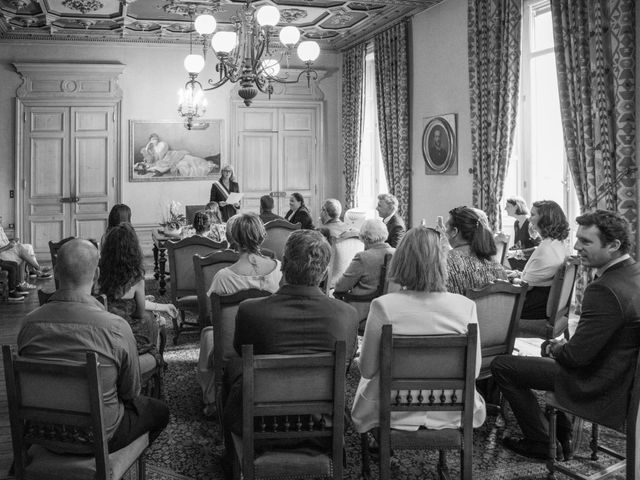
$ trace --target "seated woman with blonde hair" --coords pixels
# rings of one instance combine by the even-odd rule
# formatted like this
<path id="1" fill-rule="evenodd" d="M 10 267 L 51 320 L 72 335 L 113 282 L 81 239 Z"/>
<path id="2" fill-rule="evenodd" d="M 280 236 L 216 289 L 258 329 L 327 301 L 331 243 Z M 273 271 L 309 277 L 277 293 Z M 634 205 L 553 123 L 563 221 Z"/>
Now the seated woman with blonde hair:
<path id="1" fill-rule="evenodd" d="M 441 246 L 440 232 L 425 226 L 411 228 L 402 239 L 391 261 L 389 275 L 403 289 L 373 300 L 367 321 L 360 356 L 361 379 L 356 391 L 352 412 L 353 424 L 359 433 L 367 432 L 379 426 L 380 356 L 381 331 L 383 325 L 392 324 L 394 335 L 430 335 L 463 334 L 468 331 L 468 324 L 477 322 L 476 306 L 473 301 L 461 295 L 448 293 L 446 288 L 447 272 L 445 255 Z M 424 427 L 433 429 L 454 428 L 459 427 L 461 422 L 460 412 L 395 412 L 391 414 L 391 428 L 412 431 Z M 473 410 L 473 427 L 479 427 L 485 420 L 485 402 L 475 390 Z M 476 378 L 479 373 L 481 365 L 480 339 L 478 338 L 476 362 Z M 424 367 L 438 369 L 437 365 Z"/>
<path id="2" fill-rule="evenodd" d="M 206 206 L 204 211 L 209 220 L 209 231 L 207 236 L 216 242 L 222 242 L 226 241 L 226 225 L 222 219 L 222 215 L 218 203 L 214 201 L 210 201 Z"/>

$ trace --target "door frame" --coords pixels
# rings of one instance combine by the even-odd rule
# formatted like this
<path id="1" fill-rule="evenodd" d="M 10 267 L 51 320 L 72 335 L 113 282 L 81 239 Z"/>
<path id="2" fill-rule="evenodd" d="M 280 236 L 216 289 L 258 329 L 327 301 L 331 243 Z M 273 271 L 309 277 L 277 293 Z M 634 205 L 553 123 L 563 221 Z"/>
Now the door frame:
<path id="1" fill-rule="evenodd" d="M 316 187 L 313 192 L 313 204 L 319 206 L 324 197 L 325 185 L 325 176 L 319 173 L 324 171 L 325 161 L 324 102 L 321 100 L 300 100 L 296 101 L 278 100 L 257 100 L 252 102 L 251 108 L 261 108 L 273 110 L 292 108 L 314 109 L 315 113 L 316 123 L 316 152 L 314 169 L 316 176 L 315 183 Z M 232 100 L 231 105 L 231 136 L 232 140 L 231 151 L 232 165 L 237 169 L 239 164 L 240 136 L 240 113 L 241 109 L 246 108 L 241 100 Z"/>
<path id="2" fill-rule="evenodd" d="M 15 132 L 14 155 L 16 197 L 15 202 L 16 236 L 27 239 L 30 227 L 25 224 L 24 217 L 26 182 L 22 155 L 24 150 L 26 114 L 27 108 L 48 106 L 59 107 L 81 107 L 108 106 L 114 108 L 114 137 L 113 154 L 115 158 L 115 169 L 114 176 L 117 180 L 114 186 L 115 201 L 119 202 L 122 196 L 121 125 L 121 115 L 122 91 L 118 84 L 118 78 L 123 72 L 125 65 L 117 62 L 107 63 L 17 62 L 12 64 L 22 81 L 16 91 L 15 108 Z"/>

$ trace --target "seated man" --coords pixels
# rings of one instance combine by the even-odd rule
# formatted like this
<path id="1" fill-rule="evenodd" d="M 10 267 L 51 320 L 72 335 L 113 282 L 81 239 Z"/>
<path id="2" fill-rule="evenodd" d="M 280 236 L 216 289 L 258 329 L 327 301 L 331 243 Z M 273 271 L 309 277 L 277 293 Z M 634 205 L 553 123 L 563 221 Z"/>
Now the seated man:
<path id="1" fill-rule="evenodd" d="M 28 358 L 80 362 L 84 362 L 86 351 L 96 352 L 102 365 L 114 365 L 117 375 L 103 380 L 103 401 L 105 428 L 107 435 L 109 452 L 114 452 L 124 447 L 148 431 L 151 443 L 167 425 L 169 418 L 168 407 L 161 401 L 140 395 L 140 374 L 136 341 L 129 325 L 123 318 L 107 312 L 104 308 L 91 294 L 93 283 L 98 277 L 98 249 L 87 240 L 73 239 L 60 248 L 55 269 L 60 286 L 47 303 L 26 316 L 22 322 L 17 341 L 19 355 Z"/>
<path id="2" fill-rule="evenodd" d="M 260 198 L 260 212 L 259 216 L 263 223 L 264 224 L 277 219 L 281 219 L 284 220 L 284 218 L 272 212 L 274 206 L 274 202 L 273 198 L 269 195 L 265 195 Z"/>
<path id="3" fill-rule="evenodd" d="M 51 275 L 47 268 L 41 268 L 36 258 L 33 248 L 30 244 L 22 244 L 16 239 L 9 240 L 0 223 L 0 260 L 5 261 L 16 262 L 20 268 L 26 262 L 32 272 L 40 278 L 49 278 Z M 22 283 L 22 276 L 18 275 L 18 280 L 23 288 L 35 288 L 35 286 L 30 286 L 26 281 Z"/>
<path id="4" fill-rule="evenodd" d="M 275 293 L 269 297 L 247 300 L 241 303 L 237 314 L 234 347 L 240 355 L 243 344 L 253 344 L 255 355 L 268 354 L 281 354 L 288 355 L 321 353 L 334 350 L 336 340 L 346 341 L 346 357 L 350 360 L 355 352 L 358 318 L 356 310 L 346 303 L 327 297 L 318 286 L 323 278 L 329 263 L 331 252 L 329 244 L 319 232 L 311 230 L 297 230 L 290 235 L 285 246 L 282 268 L 285 284 Z M 225 406 L 223 418 L 226 430 L 242 435 L 242 384 L 240 372 L 237 366 L 229 366 L 229 377 L 233 383 Z"/>
<path id="5" fill-rule="evenodd" d="M 8 298 L 8 302 L 18 302 L 23 301 L 25 296 L 28 295 L 28 289 L 20 285 L 18 280 L 19 276 L 19 268 L 18 263 L 11 261 L 0 260 L 0 270 L 6 271 L 8 274 L 8 287 L 9 291 Z"/>
<path id="6" fill-rule="evenodd" d="M 386 242 L 393 248 L 397 248 L 406 231 L 406 227 L 402 218 L 397 212 L 399 203 L 396 197 L 390 194 L 380 194 L 378 197 L 378 203 L 376 209 L 379 215 L 383 220 L 387 227 L 388 235 Z"/>
<path id="7" fill-rule="evenodd" d="M 320 213 L 320 218 L 321 226 L 317 229 L 320 231 L 328 238 L 336 238 L 340 236 L 350 228 L 345 223 L 340 220 L 340 216 L 342 212 L 342 206 L 338 199 L 327 199 L 322 205 Z"/>
<path id="8" fill-rule="evenodd" d="M 575 247 L 583 265 L 596 268 L 596 280 L 589 284 L 584 293 L 581 317 L 574 335 L 569 341 L 552 340 L 543 343 L 542 352 L 545 358 L 504 355 L 496 358 L 492 364 L 493 377 L 509 402 L 524 435 L 523 439 L 504 438 L 504 446 L 516 452 L 533 458 L 546 458 L 548 447 L 548 421 L 539 407 L 532 389 L 554 391 L 559 402 L 576 413 L 609 427 L 618 428 L 624 424 L 640 341 L 640 265 L 629 256 L 630 238 L 627 221 L 614 212 L 598 210 L 577 217 L 578 229 Z M 571 424 L 567 416 L 558 414 L 558 437 L 565 459 L 571 458 Z"/>

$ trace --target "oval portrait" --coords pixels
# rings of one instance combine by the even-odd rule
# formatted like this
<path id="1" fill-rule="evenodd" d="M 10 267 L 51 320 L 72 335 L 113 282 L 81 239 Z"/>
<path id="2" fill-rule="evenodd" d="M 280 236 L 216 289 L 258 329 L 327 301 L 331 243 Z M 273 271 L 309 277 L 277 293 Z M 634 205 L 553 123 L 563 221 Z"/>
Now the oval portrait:
<path id="1" fill-rule="evenodd" d="M 452 165 L 455 158 L 455 151 L 456 145 L 455 138 L 455 134 L 449 123 L 442 117 L 435 117 L 429 121 L 424 130 L 422 138 L 422 149 L 424 158 L 428 168 L 435 173 L 444 173 L 448 171 Z"/>

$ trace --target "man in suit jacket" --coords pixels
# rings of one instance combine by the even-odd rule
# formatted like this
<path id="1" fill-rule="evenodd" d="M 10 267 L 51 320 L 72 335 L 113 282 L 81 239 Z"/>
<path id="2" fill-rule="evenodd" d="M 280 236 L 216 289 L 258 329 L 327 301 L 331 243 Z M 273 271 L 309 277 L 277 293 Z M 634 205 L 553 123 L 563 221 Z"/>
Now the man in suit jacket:
<path id="1" fill-rule="evenodd" d="M 297 230 L 290 235 L 285 246 L 282 268 L 285 283 L 273 296 L 257 299 L 246 300 L 240 304 L 236 318 L 234 347 L 240 355 L 243 344 L 253 344 L 255 354 L 310 354 L 333 351 L 337 340 L 346 341 L 347 357 L 350 361 L 355 351 L 358 321 L 356 310 L 346 303 L 327 297 L 318 286 L 325 275 L 331 255 L 330 246 L 320 232 L 311 230 Z M 238 434 L 242 434 L 242 387 L 241 376 L 229 379 L 233 382 L 224 411 L 224 422 L 227 428 Z M 234 375 L 235 367 L 229 366 L 229 375 Z"/>
<path id="2" fill-rule="evenodd" d="M 620 427 L 625 419 L 640 341 L 640 266 L 627 254 L 630 247 L 628 226 L 626 220 L 613 212 L 598 210 L 579 216 L 576 220 L 579 225 L 575 247 L 583 265 L 596 268 L 596 279 L 585 289 L 580 320 L 575 333 L 569 341 L 552 340 L 544 343 L 542 353 L 546 358 L 510 356 L 498 356 L 492 364 L 493 376 L 512 408 L 524 435 L 523 439 L 504 438 L 504 445 L 525 456 L 545 458 L 548 439 L 548 423 L 531 389 L 554 391 L 559 402 L 579 415 L 583 415 L 605 426 Z M 558 437 L 566 458 L 570 455 L 571 424 L 564 415 L 558 415 Z"/>
<path id="3" fill-rule="evenodd" d="M 273 198 L 269 195 L 265 195 L 260 198 L 260 212 L 259 216 L 263 223 L 264 224 L 274 220 L 279 219 L 284 220 L 284 218 L 272 212 L 274 206 L 274 202 Z"/>
<path id="4" fill-rule="evenodd" d="M 347 225 L 339 219 L 342 211 L 342 207 L 340 201 L 336 199 L 330 198 L 323 203 L 320 213 L 320 220 L 321 224 L 318 228 L 328 239 L 333 238 L 338 238 L 350 228 Z"/>
<path id="5" fill-rule="evenodd" d="M 406 231 L 406 227 L 401 216 L 397 214 L 399 203 L 396 197 L 390 194 L 379 194 L 378 199 L 377 210 L 379 215 L 383 220 L 387 227 L 388 233 L 388 237 L 386 241 L 390 246 L 396 248 L 400 242 Z"/>

